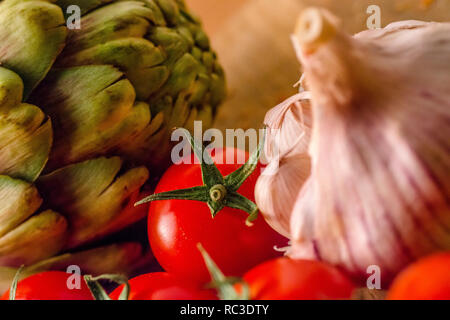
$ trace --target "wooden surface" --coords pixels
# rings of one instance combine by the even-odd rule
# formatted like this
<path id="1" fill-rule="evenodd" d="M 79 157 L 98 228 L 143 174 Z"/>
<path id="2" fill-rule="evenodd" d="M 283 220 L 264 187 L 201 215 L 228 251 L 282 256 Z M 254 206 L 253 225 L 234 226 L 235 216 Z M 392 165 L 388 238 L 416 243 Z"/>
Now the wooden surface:
<path id="1" fill-rule="evenodd" d="M 198 16 L 202 19 L 205 30 L 207 31 L 209 35 L 213 34 L 221 29 L 222 26 L 237 12 L 241 9 L 241 7 L 253 0 L 185 0 L 191 10 Z"/>
<path id="2" fill-rule="evenodd" d="M 297 1 L 285 0 L 231 0 L 189 0 L 191 5 L 204 22 L 205 29 L 210 30 L 211 41 L 219 56 L 220 61 L 225 68 L 229 90 L 229 98 L 219 111 L 215 126 L 221 129 L 232 128 L 259 128 L 268 109 L 296 92 L 292 86 L 299 78 L 300 70 L 290 43 L 289 35 L 294 26 L 295 19 L 300 9 Z M 214 2 L 221 14 L 209 15 L 208 7 L 200 4 Z"/>
<path id="3" fill-rule="evenodd" d="M 296 59 L 289 38 L 299 14 L 304 7 L 312 5 L 323 5 L 343 19 L 344 28 L 349 32 L 354 33 L 365 29 L 368 16 L 366 10 L 369 5 L 380 5 L 382 26 L 394 21 L 409 19 L 444 21 L 450 21 L 450 0 L 279 0 L 187 0 L 188 4 L 203 21 L 205 29 L 209 32 L 212 43 L 227 74 L 228 84 L 230 93 L 228 99 L 219 112 L 215 126 L 221 129 L 230 128 L 260 128 L 266 111 L 296 92 L 293 86 L 300 77 L 300 66 Z"/>

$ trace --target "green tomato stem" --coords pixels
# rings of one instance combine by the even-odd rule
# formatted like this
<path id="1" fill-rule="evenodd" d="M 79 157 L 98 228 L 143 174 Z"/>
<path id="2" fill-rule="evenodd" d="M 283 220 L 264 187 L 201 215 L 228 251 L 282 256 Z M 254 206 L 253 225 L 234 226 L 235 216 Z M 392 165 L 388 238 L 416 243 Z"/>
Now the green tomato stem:
<path id="1" fill-rule="evenodd" d="M 106 280 L 114 282 L 124 286 L 124 288 L 119 296 L 118 300 L 128 300 L 130 290 L 130 286 L 126 277 L 121 275 L 107 274 L 96 277 L 93 277 L 89 275 L 85 275 L 84 278 L 89 289 L 95 300 L 112 300 L 98 281 L 101 280 Z"/>
<path id="2" fill-rule="evenodd" d="M 230 278 L 225 276 L 211 257 L 199 242 L 196 246 L 202 255 L 206 266 L 212 278 L 211 287 L 217 289 L 219 298 L 222 300 L 250 300 L 250 291 L 247 283 L 245 283 L 242 279 L 238 278 Z M 238 293 L 234 286 L 235 283 L 240 283 L 243 289 L 242 293 Z"/>
<path id="3" fill-rule="evenodd" d="M 154 194 L 143 199 L 136 203 L 135 206 L 153 201 L 168 200 L 183 200 L 200 201 L 206 203 L 210 209 L 213 219 L 224 207 L 228 207 L 242 210 L 249 214 L 245 224 L 252 227 L 252 223 L 258 216 L 258 209 L 255 203 L 236 192 L 249 176 L 253 173 L 257 166 L 264 143 L 264 136 L 262 139 L 256 151 L 252 153 L 247 162 L 237 170 L 225 177 L 220 172 L 210 156 L 204 149 L 203 144 L 196 142 L 187 129 L 184 133 L 188 139 L 195 154 L 200 161 L 202 174 L 203 185 L 191 188 L 177 190 Z"/>

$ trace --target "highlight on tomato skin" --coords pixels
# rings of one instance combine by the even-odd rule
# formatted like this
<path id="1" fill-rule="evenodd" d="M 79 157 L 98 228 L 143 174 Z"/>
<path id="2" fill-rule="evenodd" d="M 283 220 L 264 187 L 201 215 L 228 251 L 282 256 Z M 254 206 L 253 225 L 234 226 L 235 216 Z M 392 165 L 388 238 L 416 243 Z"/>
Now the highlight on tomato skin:
<path id="1" fill-rule="evenodd" d="M 388 294 L 387 299 L 392 300 L 450 300 L 450 252 L 442 252 L 424 258 L 409 266 L 399 274 L 392 284 Z"/>
<path id="2" fill-rule="evenodd" d="M 164 272 L 158 272 L 139 276 L 129 280 L 130 290 L 128 300 L 217 300 L 218 298 L 214 290 L 207 290 L 195 284 Z M 124 287 L 123 285 L 115 289 L 110 295 L 112 300 L 118 300 L 118 299 Z"/>
<path id="3" fill-rule="evenodd" d="M 302 260 L 294 260 L 284 257 L 266 262 L 254 268 L 245 274 L 243 278 L 244 282 L 249 286 L 250 292 L 250 298 L 253 300 L 333 300 L 350 299 L 355 289 L 355 285 L 346 275 L 336 268 L 318 261 Z M 237 289 L 240 290 L 240 285 L 237 285 Z"/>
<path id="4" fill-rule="evenodd" d="M 273 247 L 287 247 L 288 240 L 271 228 L 260 214 L 250 227 L 245 224 L 248 214 L 241 210 L 225 207 L 213 219 L 210 210 L 206 204 L 198 201 L 177 200 L 151 201 L 148 219 L 148 229 L 149 241 L 154 255 L 165 271 L 204 284 L 210 280 L 210 276 L 206 268 L 202 257 L 197 248 L 197 244 L 201 243 L 226 276 L 235 276 L 240 277 L 251 268 L 265 261 L 281 256 L 283 254 L 276 251 Z M 155 191 L 157 193 L 203 185 L 201 169 L 199 164 L 190 162 L 194 164 L 179 164 L 171 166 L 162 177 Z M 242 162 L 235 161 L 241 157 L 246 160 L 250 157 L 247 152 L 237 149 L 225 148 L 216 150 L 212 157 L 220 173 L 225 176 L 235 171 L 242 166 Z M 261 172 L 261 166 L 259 163 L 257 167 L 236 192 L 254 202 L 254 190 L 257 179 Z M 234 152 L 234 164 L 228 164 L 226 154 Z M 224 160 L 218 163 L 217 159 Z"/>
<path id="5" fill-rule="evenodd" d="M 17 287 L 15 300 L 92 300 L 94 299 L 86 283 L 82 277 L 80 277 L 79 288 L 69 288 L 68 281 L 70 285 L 73 282 L 68 278 L 74 275 L 73 274 L 59 271 L 50 271 L 48 272 L 44 272 L 32 275 L 18 282 Z M 0 300 L 9 300 L 9 290 L 4 293 Z"/>

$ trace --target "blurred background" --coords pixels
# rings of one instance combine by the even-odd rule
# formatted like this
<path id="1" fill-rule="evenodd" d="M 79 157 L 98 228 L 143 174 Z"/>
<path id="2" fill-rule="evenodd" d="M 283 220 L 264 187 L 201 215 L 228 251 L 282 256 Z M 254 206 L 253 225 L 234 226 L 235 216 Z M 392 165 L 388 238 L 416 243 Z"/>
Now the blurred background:
<path id="1" fill-rule="evenodd" d="M 305 6 L 318 5 L 328 8 L 342 19 L 344 28 L 349 32 L 354 33 L 367 29 L 367 20 L 370 16 L 366 9 L 371 5 L 378 5 L 381 10 L 381 25 L 385 26 L 394 21 L 412 19 L 431 21 L 450 21 L 450 0 L 186 0 L 188 4 L 202 21 L 222 64 L 226 69 L 229 91 L 228 100 L 219 112 L 215 127 L 222 129 L 229 128 L 257 128 L 261 127 L 266 111 L 296 92 L 293 86 L 298 80 L 301 74 L 301 67 L 296 59 L 290 41 L 290 34 L 293 30 L 299 13 Z"/>

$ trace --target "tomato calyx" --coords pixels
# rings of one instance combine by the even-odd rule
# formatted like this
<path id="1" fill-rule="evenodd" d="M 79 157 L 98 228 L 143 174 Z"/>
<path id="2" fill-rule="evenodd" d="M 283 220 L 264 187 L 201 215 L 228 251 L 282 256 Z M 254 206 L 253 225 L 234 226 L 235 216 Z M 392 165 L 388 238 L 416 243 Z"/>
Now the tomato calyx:
<path id="1" fill-rule="evenodd" d="M 99 282 L 99 280 L 107 280 L 116 283 L 120 285 L 125 285 L 118 299 L 119 300 L 128 300 L 129 297 L 130 287 L 128 280 L 125 276 L 113 274 L 106 274 L 97 277 L 93 277 L 90 275 L 84 275 L 84 279 L 93 296 L 95 300 L 111 300 L 111 299 L 102 286 Z"/>
<path id="2" fill-rule="evenodd" d="M 190 134 L 188 130 L 184 129 L 183 132 L 187 138 L 195 155 L 200 162 L 202 175 L 203 185 L 190 188 L 183 189 L 159 193 L 148 196 L 135 204 L 136 206 L 153 201 L 166 200 L 183 200 L 200 201 L 206 203 L 210 209 L 213 219 L 223 208 L 228 207 L 242 210 L 249 214 L 246 223 L 249 227 L 258 215 L 258 209 L 255 203 L 238 193 L 237 191 L 249 176 L 253 173 L 257 166 L 264 143 L 264 136 L 258 147 L 250 156 L 247 162 L 237 170 L 224 177 L 217 168 L 208 152 L 205 152 L 203 144 L 196 142 Z"/>
<path id="3" fill-rule="evenodd" d="M 226 277 L 211 257 L 203 247 L 199 242 L 196 246 L 202 255 L 206 266 L 211 276 L 212 280 L 210 287 L 211 287 L 217 290 L 219 298 L 222 300 L 250 300 L 250 290 L 248 285 L 243 279 L 234 277 Z M 242 292 L 238 292 L 235 287 L 236 284 L 239 284 L 242 288 Z"/>

